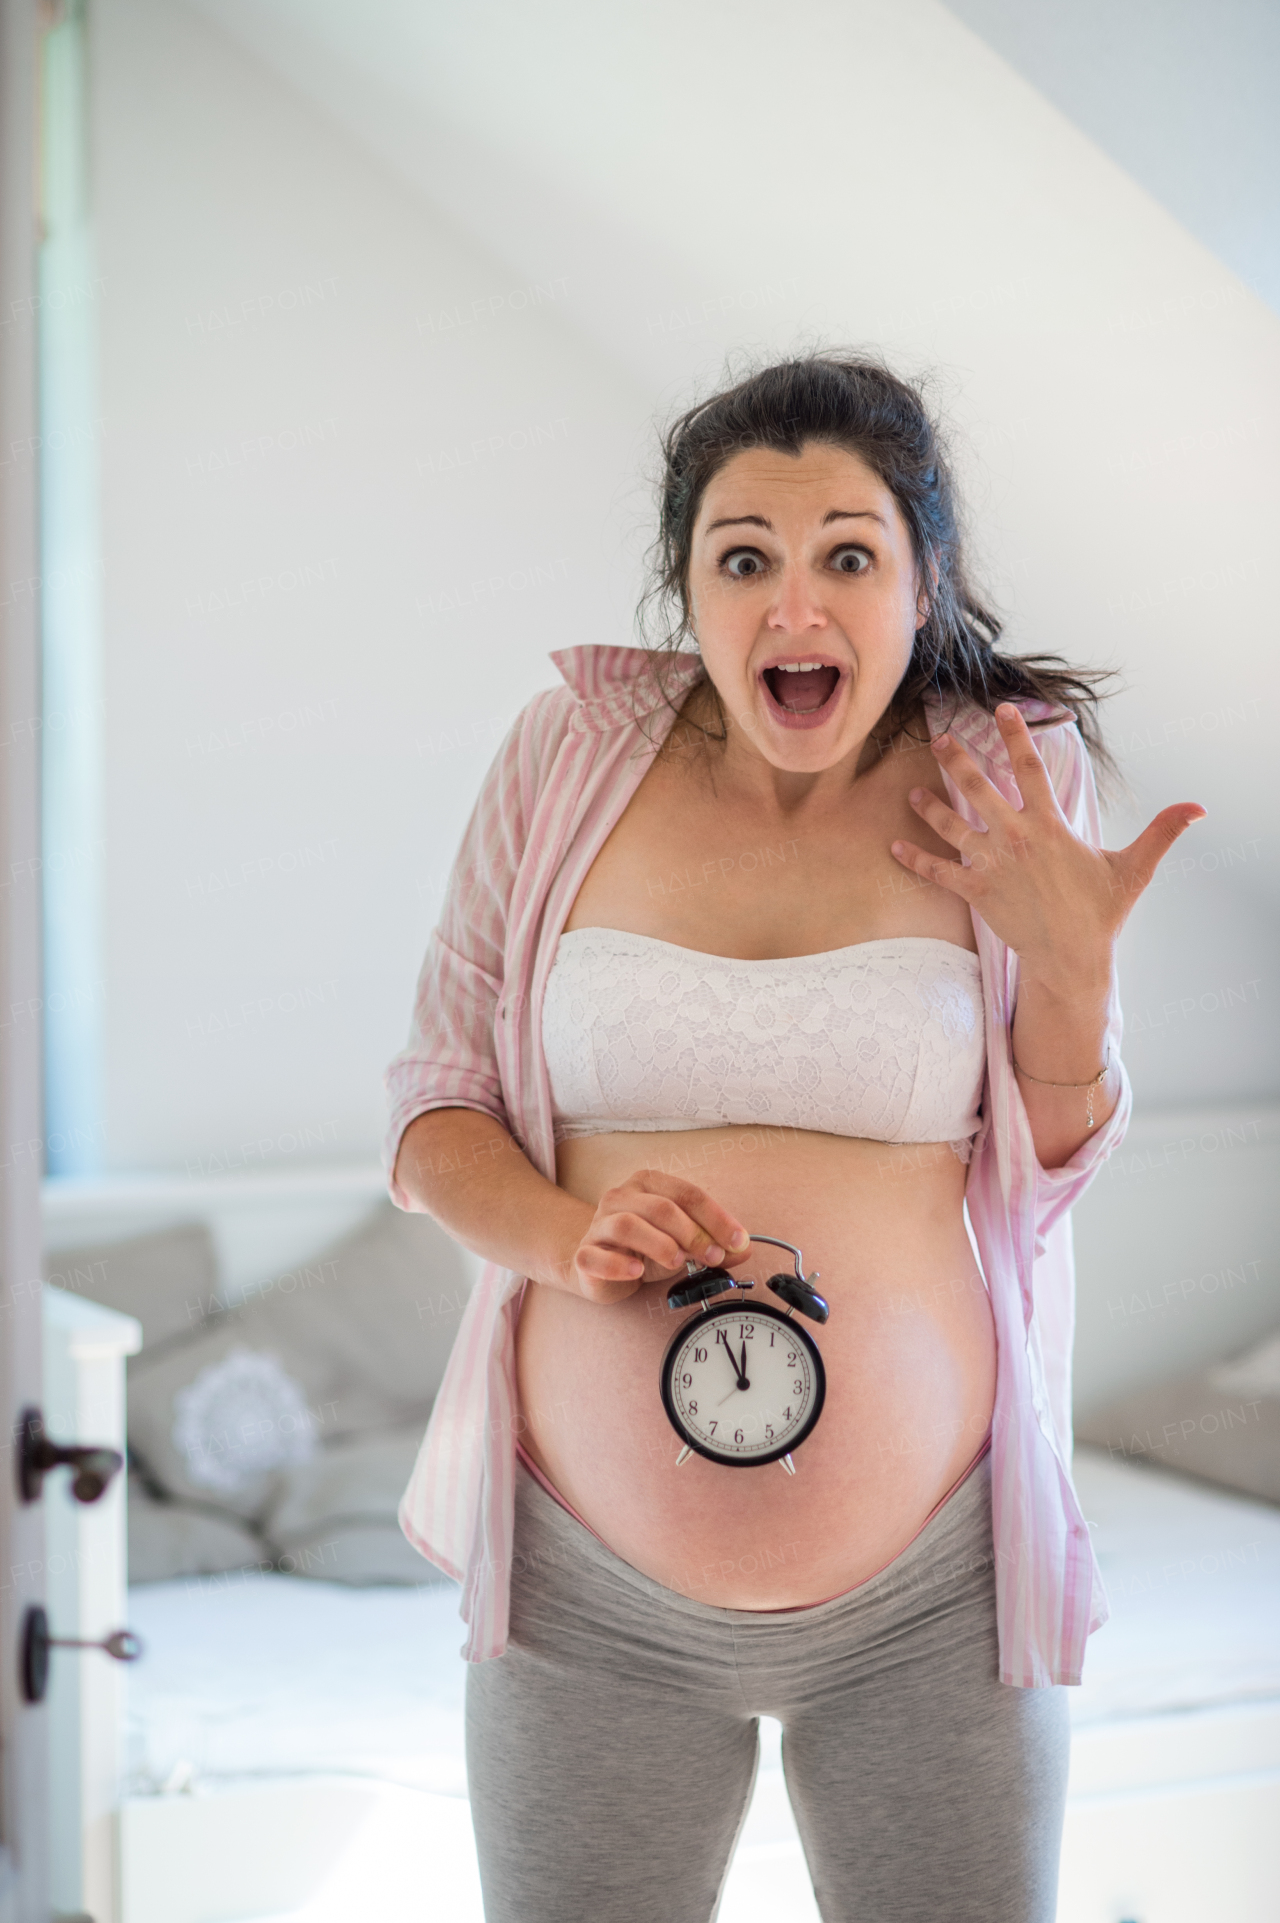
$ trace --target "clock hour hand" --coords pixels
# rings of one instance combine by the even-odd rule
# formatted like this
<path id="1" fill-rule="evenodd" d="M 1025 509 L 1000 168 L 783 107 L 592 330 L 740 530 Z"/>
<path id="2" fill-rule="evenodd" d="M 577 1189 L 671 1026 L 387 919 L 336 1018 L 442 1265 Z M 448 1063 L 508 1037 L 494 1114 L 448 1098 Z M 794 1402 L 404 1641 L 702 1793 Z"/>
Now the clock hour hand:
<path id="1" fill-rule="evenodd" d="M 742 1343 L 741 1356 L 741 1363 L 734 1362 L 737 1379 L 734 1390 L 721 1399 L 720 1406 L 732 1396 L 735 1392 L 750 1389 L 750 1383 L 746 1373 L 746 1347 L 744 1339 Z M 726 1348 L 733 1360 L 732 1352 L 726 1335 L 725 1342 Z"/>
<path id="2" fill-rule="evenodd" d="M 736 1381 L 735 1388 L 742 1389 L 749 1387 L 744 1368 L 734 1356 L 726 1332 L 722 1329 L 717 1331 L 718 1339 L 723 1341 L 727 1355 L 735 1371 Z M 743 1344 L 743 1354 L 745 1363 L 745 1344 Z"/>

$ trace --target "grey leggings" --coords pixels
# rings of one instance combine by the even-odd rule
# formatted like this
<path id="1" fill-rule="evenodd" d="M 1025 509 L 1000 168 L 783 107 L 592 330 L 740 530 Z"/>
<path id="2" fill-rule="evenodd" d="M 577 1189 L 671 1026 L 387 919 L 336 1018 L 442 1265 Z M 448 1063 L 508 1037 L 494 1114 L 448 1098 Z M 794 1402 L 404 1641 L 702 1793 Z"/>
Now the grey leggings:
<path id="1" fill-rule="evenodd" d="M 660 1586 L 618 1558 L 518 1466 L 510 1644 L 502 1657 L 468 1667 L 467 1768 L 487 1923 L 712 1923 L 755 1782 L 760 1713 L 781 1720 L 785 1779 L 823 1923 L 1053 1923 L 1070 1736 L 1064 1688 L 1017 1689 L 998 1682 L 988 1456 L 887 1570 L 843 1595 L 806 1610 L 761 1613 L 708 1606 Z"/>

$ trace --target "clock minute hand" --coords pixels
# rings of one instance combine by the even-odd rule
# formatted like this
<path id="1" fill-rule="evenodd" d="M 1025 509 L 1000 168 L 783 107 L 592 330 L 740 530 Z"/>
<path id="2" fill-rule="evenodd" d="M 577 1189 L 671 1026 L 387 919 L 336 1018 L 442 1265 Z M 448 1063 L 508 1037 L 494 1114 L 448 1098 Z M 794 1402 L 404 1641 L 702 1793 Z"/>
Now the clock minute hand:
<path id="1" fill-rule="evenodd" d="M 750 1382 L 746 1375 L 746 1349 L 744 1340 L 742 1344 L 742 1357 L 741 1364 L 734 1360 L 734 1365 L 737 1378 L 734 1390 L 721 1399 L 719 1406 L 730 1399 L 735 1392 L 750 1389 Z M 732 1362 L 734 1359 L 726 1335 L 725 1340 L 726 1349 Z"/>
<path id="2" fill-rule="evenodd" d="M 744 1370 L 733 1353 L 726 1333 L 722 1329 L 717 1331 L 717 1338 L 723 1341 L 727 1355 L 734 1369 L 736 1380 L 735 1387 L 739 1390 L 749 1386 Z M 744 1345 L 744 1360 L 745 1358 L 745 1343 Z"/>

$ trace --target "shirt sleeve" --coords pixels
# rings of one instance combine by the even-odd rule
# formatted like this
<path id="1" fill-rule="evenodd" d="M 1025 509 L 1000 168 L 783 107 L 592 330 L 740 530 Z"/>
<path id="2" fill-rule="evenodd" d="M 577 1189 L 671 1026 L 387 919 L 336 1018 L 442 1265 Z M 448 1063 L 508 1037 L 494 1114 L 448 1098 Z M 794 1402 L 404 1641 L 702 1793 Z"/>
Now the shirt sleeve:
<path id="1" fill-rule="evenodd" d="M 1047 1171 L 1036 1161 L 1036 1255 L 1044 1252 L 1045 1238 L 1091 1184 L 1101 1166 L 1125 1138 L 1132 1110 L 1132 1089 L 1120 1052 L 1123 1024 L 1117 986 L 1113 986 L 1104 1045 L 1110 1049 L 1109 1059 L 1120 1075 L 1117 1102 L 1108 1120 L 1091 1132 L 1077 1151 L 1060 1167 Z M 1096 848 L 1104 844 L 1093 766 L 1075 724 L 1047 731 L 1037 742 L 1063 813 L 1076 833 Z M 1022 1103 L 1022 1092 L 1012 1077 L 1014 1100 Z"/>
<path id="2" fill-rule="evenodd" d="M 567 688 L 537 695 L 513 724 L 486 776 L 458 849 L 437 927 L 432 934 L 417 985 L 408 1046 L 391 1061 L 383 1081 L 391 1109 L 383 1156 L 392 1201 L 408 1211 L 415 1205 L 394 1178 L 396 1156 L 405 1129 L 415 1117 L 441 1107 L 466 1107 L 482 1111 L 510 1130 L 495 1042 L 495 1011 L 503 990 L 507 932 L 511 901 L 541 783 L 574 704 Z"/>

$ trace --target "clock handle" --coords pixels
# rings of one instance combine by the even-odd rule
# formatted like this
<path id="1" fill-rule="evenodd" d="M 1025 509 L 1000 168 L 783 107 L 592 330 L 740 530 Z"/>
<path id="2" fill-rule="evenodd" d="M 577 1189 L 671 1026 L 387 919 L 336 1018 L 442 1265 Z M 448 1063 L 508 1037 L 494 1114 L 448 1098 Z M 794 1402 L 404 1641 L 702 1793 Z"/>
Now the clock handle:
<path id="1" fill-rule="evenodd" d="M 800 1249 L 796 1246 L 782 1239 L 766 1235 L 750 1233 L 749 1239 L 756 1242 L 761 1242 L 784 1249 L 791 1253 L 795 1259 L 795 1272 L 798 1278 L 803 1279 L 803 1258 Z"/>
<path id="2" fill-rule="evenodd" d="M 793 1254 L 795 1266 L 795 1277 L 798 1282 L 810 1287 L 820 1279 L 820 1272 L 816 1270 L 806 1278 L 803 1271 L 803 1257 L 800 1248 L 782 1239 L 760 1234 L 752 1234 L 749 1238 L 753 1241 L 763 1242 L 786 1250 Z"/>

